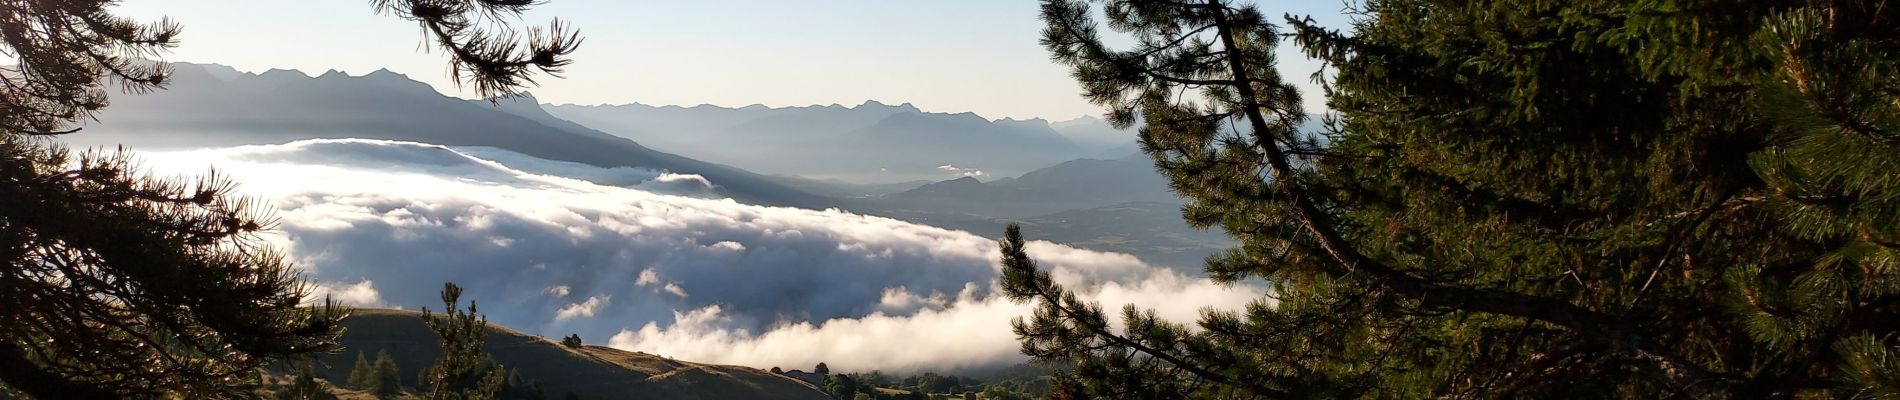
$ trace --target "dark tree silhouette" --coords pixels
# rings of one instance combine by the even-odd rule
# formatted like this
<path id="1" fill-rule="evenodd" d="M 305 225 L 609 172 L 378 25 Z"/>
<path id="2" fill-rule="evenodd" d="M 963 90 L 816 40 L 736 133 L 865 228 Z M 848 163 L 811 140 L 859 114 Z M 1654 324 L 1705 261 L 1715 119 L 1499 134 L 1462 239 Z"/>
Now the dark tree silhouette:
<path id="1" fill-rule="evenodd" d="M 366 381 L 363 389 L 368 391 L 379 398 L 388 399 L 398 397 L 402 392 L 402 385 L 399 364 L 385 351 L 379 350 L 371 371 L 365 377 Z"/>
<path id="2" fill-rule="evenodd" d="M 1194 226 L 1222 228 L 1242 245 L 1207 261 L 1208 272 L 1220 282 L 1264 279 L 1272 294 L 1238 312 L 1205 312 L 1196 331 L 1128 305 L 1116 327 L 1100 307 L 1056 284 L 1025 254 L 1019 229 L 1009 228 L 1002 242 L 1004 292 L 1016 300 L 1037 302 L 1035 315 L 1014 325 L 1027 355 L 1069 365 L 1052 394 L 1060 398 L 1461 398 L 1876 397 L 1900 395 L 1900 238 L 1900 134 L 1899 25 L 1879 2 L 1636 2 L 1605 0 L 1464 2 L 1401 0 L 1365 1 L 1350 35 L 1288 17 L 1295 30 L 1286 35 L 1248 3 L 1222 0 L 1044 0 L 1044 45 L 1121 128 L 1141 119 L 1140 144 L 1189 203 L 1183 214 Z M 1320 132 L 1302 131 L 1301 95 L 1275 71 L 1274 47 L 1287 36 L 1338 72 L 1325 86 L 1336 114 Z M 1099 25 L 1133 36 L 1134 48 L 1116 50 L 1104 45 Z M 1099 24 L 1089 4 L 1102 3 L 1106 24 Z"/>
<path id="3" fill-rule="evenodd" d="M 294 356 L 334 350 L 343 310 L 328 304 L 307 308 L 309 290 L 276 252 L 255 237 L 271 223 L 254 212 L 255 203 L 230 197 L 231 183 L 212 175 L 199 179 L 158 179 L 138 173 L 124 153 L 75 155 L 38 137 L 69 133 L 107 104 L 109 87 L 137 93 L 162 88 L 169 74 L 163 63 L 145 62 L 173 45 L 180 27 L 168 21 L 145 25 L 110 14 L 111 0 L 54 1 L 0 0 L 0 52 L 18 64 L 0 67 L 0 263 L 0 394 L 40 398 L 223 398 L 254 384 L 257 367 Z M 376 8 L 422 23 L 436 42 L 450 49 L 458 82 L 468 82 L 485 95 L 509 91 L 531 82 L 528 73 L 557 73 L 579 41 L 558 24 L 547 30 L 530 30 L 527 45 L 514 44 L 512 33 L 486 33 L 474 24 L 518 13 L 533 2 L 513 0 L 443 1 L 377 1 Z"/>
<path id="4" fill-rule="evenodd" d="M 516 16 L 545 0 L 371 0 L 378 11 L 416 22 L 423 28 L 428 38 L 451 55 L 452 76 L 458 84 L 471 83 L 478 95 L 492 100 L 534 83 L 531 73 L 557 74 L 572 61 L 566 57 L 578 48 L 581 40 L 577 33 L 565 27 L 561 21 L 555 20 L 546 28 L 530 28 L 524 43 L 517 33 L 505 25 L 485 28 L 482 23 Z"/>
<path id="5" fill-rule="evenodd" d="M 277 400 L 334 400 L 338 398 L 330 390 L 328 386 L 316 378 L 312 361 L 306 359 L 296 365 L 288 383 L 279 388 L 274 397 Z"/>
<path id="6" fill-rule="evenodd" d="M 485 317 L 479 315 L 475 304 L 470 302 L 465 312 L 460 308 L 459 299 L 463 289 L 452 283 L 445 283 L 441 296 L 446 311 L 438 316 L 424 307 L 423 319 L 440 338 L 442 354 L 432 366 L 425 370 L 420 386 L 426 389 L 424 398 L 435 400 L 463 400 L 494 399 L 505 383 L 504 368 L 500 368 L 483 349 L 488 329 Z"/>
<path id="7" fill-rule="evenodd" d="M 359 351 L 355 361 L 351 368 L 346 382 L 347 386 L 353 389 L 366 390 L 375 386 L 371 383 L 375 373 L 363 352 Z"/>
<path id="8" fill-rule="evenodd" d="M 0 383 L 27 396 L 46 398 L 155 397 L 162 393 L 209 396 L 238 389 L 258 367 L 287 356 L 334 349 L 341 309 L 329 306 L 303 307 L 308 289 L 277 253 L 254 236 L 268 223 L 253 216 L 251 202 L 224 197 L 232 185 L 214 176 L 193 181 L 156 179 L 135 175 L 126 156 L 73 156 L 64 150 L 33 145 L 18 135 L 0 135 L 0 259 L 7 263 L 0 267 Z"/>

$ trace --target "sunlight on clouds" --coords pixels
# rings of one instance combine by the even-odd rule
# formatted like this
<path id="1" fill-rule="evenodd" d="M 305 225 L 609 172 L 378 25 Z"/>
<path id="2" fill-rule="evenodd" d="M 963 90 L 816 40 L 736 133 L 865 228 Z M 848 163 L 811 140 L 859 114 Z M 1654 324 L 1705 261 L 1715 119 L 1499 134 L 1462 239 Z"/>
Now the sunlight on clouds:
<path id="1" fill-rule="evenodd" d="M 637 329 L 623 330 L 610 337 L 609 346 L 704 362 L 737 364 L 761 367 L 808 364 L 822 360 L 838 370 L 910 372 L 928 370 L 951 371 L 1025 361 L 1008 325 L 1013 318 L 1033 313 L 1033 305 L 1013 303 L 999 295 L 980 296 L 973 286 L 942 306 L 920 307 L 913 313 L 877 311 L 863 317 L 785 324 L 757 333 L 734 324 L 717 305 L 676 314 L 670 328 L 652 321 Z M 1083 294 L 1084 298 L 1102 302 L 1111 311 L 1122 304 L 1161 305 L 1156 314 L 1173 321 L 1195 321 L 1203 308 L 1236 310 L 1263 294 L 1255 288 L 1224 288 L 1203 279 L 1188 279 L 1165 270 L 1139 282 L 1127 284 L 1109 283 L 1096 292 Z M 887 303 L 930 302 L 897 288 L 884 296 Z"/>
<path id="2" fill-rule="evenodd" d="M 374 307 L 383 305 L 380 294 L 375 288 L 373 283 L 369 280 L 363 280 L 353 284 L 317 284 L 312 286 L 311 295 L 305 300 L 313 302 L 334 301 L 340 304 L 355 306 Z"/>
<path id="3" fill-rule="evenodd" d="M 597 297 L 590 297 L 584 302 L 571 304 L 559 310 L 556 314 L 554 319 L 558 322 L 570 320 L 576 318 L 593 317 L 597 311 L 609 304 L 611 296 L 599 296 Z"/>
<path id="4" fill-rule="evenodd" d="M 435 305 L 442 281 L 456 281 L 493 321 L 527 332 L 560 335 L 575 333 L 622 348 L 690 360 L 764 367 L 828 362 L 839 369 L 903 371 L 990 367 L 1021 361 L 1008 321 L 1032 309 L 997 296 L 999 265 L 995 242 L 978 235 L 839 211 L 753 206 L 707 196 L 717 181 L 634 168 L 603 168 L 542 160 L 498 150 L 370 140 L 311 140 L 282 145 L 146 154 L 150 166 L 165 174 L 201 174 L 209 163 L 240 183 L 239 192 L 271 200 L 280 231 L 268 240 L 283 244 L 300 270 L 319 282 L 316 291 L 350 304 L 394 307 Z M 1177 320 L 1193 320 L 1204 306 L 1235 310 L 1262 294 L 1253 286 L 1226 287 L 1144 264 L 1133 256 L 1081 250 L 1045 242 L 1031 242 L 1027 249 L 1058 281 L 1111 308 L 1134 302 Z"/>

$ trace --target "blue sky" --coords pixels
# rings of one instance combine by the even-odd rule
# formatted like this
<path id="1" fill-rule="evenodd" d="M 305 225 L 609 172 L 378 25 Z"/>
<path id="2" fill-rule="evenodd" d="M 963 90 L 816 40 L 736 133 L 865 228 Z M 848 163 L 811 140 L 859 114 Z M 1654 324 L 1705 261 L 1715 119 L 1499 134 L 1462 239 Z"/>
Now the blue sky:
<path id="1" fill-rule="evenodd" d="M 1082 100 L 1065 67 L 1052 63 L 1036 41 L 1041 27 L 1034 0 L 738 0 L 718 1 L 554 0 L 526 15 L 522 23 L 541 24 L 556 17 L 572 22 L 587 39 L 564 79 L 545 79 L 532 91 L 544 102 L 590 104 L 642 103 L 793 106 L 834 103 L 852 105 L 871 99 L 889 103 L 911 102 L 927 111 L 953 112 L 972 111 L 987 117 L 1066 119 L 1101 111 Z M 168 60 L 227 64 L 249 72 L 283 67 L 317 74 L 334 68 L 358 76 L 383 67 L 431 84 L 445 93 L 467 97 L 449 82 L 444 56 L 424 52 L 417 26 L 391 17 L 375 15 L 364 1 L 211 0 L 125 0 L 118 12 L 145 21 L 167 16 L 185 25 L 181 46 L 163 58 Z M 1270 14 L 1312 15 L 1328 25 L 1343 26 L 1340 0 L 1272 1 L 1262 7 Z M 1301 83 L 1317 65 L 1284 48 L 1283 67 Z"/>

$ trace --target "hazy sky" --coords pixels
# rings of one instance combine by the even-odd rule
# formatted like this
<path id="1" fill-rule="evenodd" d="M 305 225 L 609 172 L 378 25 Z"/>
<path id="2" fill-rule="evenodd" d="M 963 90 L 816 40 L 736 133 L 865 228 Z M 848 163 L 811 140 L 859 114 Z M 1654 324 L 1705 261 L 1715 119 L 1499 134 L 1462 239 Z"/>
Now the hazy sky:
<path id="1" fill-rule="evenodd" d="M 590 104 L 619 103 L 795 106 L 832 103 L 854 105 L 869 99 L 890 103 L 910 102 L 927 111 L 952 112 L 972 111 L 990 118 L 1068 118 L 1101 112 L 1081 99 L 1065 67 L 1052 63 L 1037 41 L 1041 26 L 1033 0 L 736 0 L 718 1 L 554 0 L 525 16 L 524 23 L 542 24 L 557 16 L 574 24 L 586 39 L 564 79 L 545 79 L 532 92 L 544 102 Z M 253 72 L 274 68 L 298 69 L 314 75 L 333 68 L 358 76 L 383 67 L 431 84 L 446 93 L 467 96 L 449 82 L 444 55 L 424 53 L 418 26 L 392 17 L 375 15 L 366 1 L 214 0 L 124 0 L 119 11 L 144 21 L 168 16 L 185 25 L 181 45 L 165 60 L 218 63 Z M 1341 25 L 1341 0 L 1272 1 L 1264 7 L 1269 14 L 1311 15 L 1330 25 Z M 1317 65 L 1284 48 L 1283 63 L 1301 84 Z"/>

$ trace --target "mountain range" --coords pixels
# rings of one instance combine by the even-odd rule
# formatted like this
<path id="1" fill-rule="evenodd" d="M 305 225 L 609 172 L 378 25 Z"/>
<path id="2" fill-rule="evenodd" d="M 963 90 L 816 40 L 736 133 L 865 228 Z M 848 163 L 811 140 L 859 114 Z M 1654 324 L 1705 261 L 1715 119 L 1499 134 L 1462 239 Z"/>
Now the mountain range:
<path id="1" fill-rule="evenodd" d="M 885 183 L 962 176 L 1010 176 L 1075 158 L 1103 156 L 1113 148 L 1133 152 L 1134 133 L 1114 130 L 1093 117 L 1055 123 L 1039 119 L 1018 120 L 1012 119 L 990 120 L 972 113 L 927 113 L 907 103 L 895 105 L 869 101 L 850 107 L 838 105 L 772 108 L 758 105 L 734 108 L 705 105 L 688 107 L 633 104 L 600 106 L 545 105 L 550 114 L 684 155 L 771 174 Z"/>
<path id="2" fill-rule="evenodd" d="M 609 135 L 541 113 L 531 99 L 505 99 L 494 102 L 465 100 L 441 94 L 428 85 L 383 69 L 357 78 L 333 70 L 314 78 L 297 71 L 271 70 L 260 74 L 244 73 L 223 65 L 176 63 L 169 88 L 142 95 L 114 96 L 112 106 L 101 113 L 99 121 L 84 126 L 81 132 L 60 137 L 70 144 L 85 146 L 127 146 L 146 149 L 217 147 L 282 143 L 311 138 L 355 138 L 411 141 L 443 145 L 496 147 L 536 157 L 608 167 L 637 167 L 699 175 L 718 184 L 720 193 L 746 203 L 818 208 L 839 206 L 834 200 L 798 190 L 745 170 L 657 151 L 625 138 Z"/>
<path id="3" fill-rule="evenodd" d="M 743 203 L 816 209 L 835 208 L 989 235 L 1001 234 L 1003 223 L 1082 219 L 1099 212 L 1106 221 L 1172 221 L 1158 226 L 1113 226 L 1126 239 L 1098 240 L 1097 232 L 1065 231 L 1077 225 L 1038 223 L 1039 238 L 1078 238 L 1078 246 L 1095 250 L 1124 252 L 1189 270 L 1196 269 L 1200 258 L 1229 242 L 1193 230 L 1178 222 L 1178 200 L 1144 157 L 1132 154 L 1132 144 L 1116 144 L 1118 131 L 1091 117 L 1051 124 L 1042 120 L 986 120 L 973 114 L 925 113 L 908 104 L 806 107 L 548 106 L 527 94 L 484 101 L 450 97 L 405 76 L 384 70 L 354 77 L 333 71 L 315 77 L 286 69 L 247 74 L 223 65 L 176 63 L 170 88 L 146 94 L 117 96 L 96 122 L 60 139 L 77 146 L 129 146 L 136 149 L 202 148 L 285 143 L 302 139 L 347 138 L 397 140 L 453 146 L 493 147 L 538 158 L 607 167 L 635 167 L 703 177 L 716 187 L 717 194 Z M 783 163 L 793 170 L 812 164 L 845 176 L 898 178 L 870 166 L 874 161 L 923 160 L 930 154 L 965 154 L 983 163 L 1022 169 L 1021 175 L 931 162 L 917 162 L 917 179 L 880 183 L 797 174 L 766 168 L 770 175 L 666 152 L 596 128 L 622 133 L 717 129 L 729 135 L 632 135 L 659 143 L 700 152 L 752 155 L 760 163 Z M 1091 151 L 1115 157 L 1079 158 L 1068 156 Z M 1153 214 L 1129 219 L 1130 213 Z"/>

